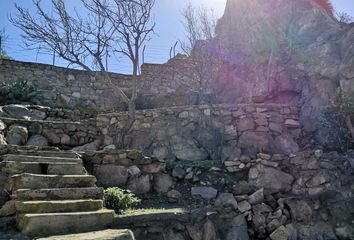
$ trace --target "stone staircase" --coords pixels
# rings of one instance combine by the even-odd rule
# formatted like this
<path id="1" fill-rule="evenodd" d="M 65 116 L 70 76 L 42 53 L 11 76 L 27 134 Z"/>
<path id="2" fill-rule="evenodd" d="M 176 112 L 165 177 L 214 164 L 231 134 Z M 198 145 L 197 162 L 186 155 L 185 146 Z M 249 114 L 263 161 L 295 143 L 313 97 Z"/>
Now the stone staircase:
<path id="1" fill-rule="evenodd" d="M 76 153 L 64 152 L 54 152 L 48 151 L 30 152 L 22 151 L 18 154 L 12 154 L 4 155 L 2 165 L 2 171 L 9 174 L 9 179 L 6 185 L 6 189 L 13 195 L 11 197 L 15 204 L 17 223 L 18 228 L 23 234 L 37 237 L 57 234 L 78 233 L 102 229 L 112 222 L 114 217 L 114 211 L 108 210 L 103 208 L 103 189 L 95 186 L 96 178 L 88 174 L 83 165 L 82 161 Z"/>

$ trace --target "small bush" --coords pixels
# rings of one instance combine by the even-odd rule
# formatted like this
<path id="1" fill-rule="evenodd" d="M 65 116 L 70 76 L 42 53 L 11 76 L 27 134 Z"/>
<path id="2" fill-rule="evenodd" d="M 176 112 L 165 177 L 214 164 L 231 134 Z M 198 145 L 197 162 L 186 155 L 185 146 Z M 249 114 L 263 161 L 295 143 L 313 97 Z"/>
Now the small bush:
<path id="1" fill-rule="evenodd" d="M 40 95 L 40 91 L 37 90 L 25 80 L 19 79 L 18 80 L 12 83 L 1 83 L 0 86 L 0 97 L 2 101 L 3 102 L 8 104 L 9 103 L 15 103 L 30 102 L 34 98 Z"/>
<path id="2" fill-rule="evenodd" d="M 345 120 L 342 115 L 338 108 L 332 107 L 325 107 L 322 111 L 318 119 L 316 128 L 317 130 L 315 135 L 317 142 L 323 146 L 328 150 L 345 150 L 346 147 L 349 140 L 348 132 L 345 125 Z"/>
<path id="3" fill-rule="evenodd" d="M 134 208 L 140 204 L 141 200 L 134 195 L 133 193 L 128 190 L 124 190 L 116 187 L 111 187 L 113 188 L 107 188 L 104 192 L 104 199 L 106 208 L 114 210 L 117 214 L 122 212 L 128 209 Z"/>

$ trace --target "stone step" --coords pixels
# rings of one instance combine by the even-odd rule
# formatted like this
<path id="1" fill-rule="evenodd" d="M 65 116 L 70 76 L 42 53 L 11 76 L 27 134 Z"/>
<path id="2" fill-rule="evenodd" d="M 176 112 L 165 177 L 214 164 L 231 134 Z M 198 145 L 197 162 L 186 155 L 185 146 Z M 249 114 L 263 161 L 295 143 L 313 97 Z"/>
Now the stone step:
<path id="1" fill-rule="evenodd" d="M 43 189 L 20 189 L 13 192 L 11 198 L 24 201 L 39 200 L 64 200 L 87 199 L 103 199 L 103 188 L 90 187 L 88 188 L 65 188 Z"/>
<path id="2" fill-rule="evenodd" d="M 19 150 L 17 154 L 22 155 L 38 156 L 47 157 L 53 157 L 70 158 L 79 158 L 80 156 L 76 153 L 72 152 L 58 151 L 29 151 Z"/>
<path id="3" fill-rule="evenodd" d="M 61 175 L 84 175 L 88 173 L 82 165 L 82 164 L 71 162 L 40 162 L 42 163 L 34 162 L 21 162 L 7 161 L 3 163 L 2 171 L 11 175 L 14 174 L 27 173 L 38 174 Z"/>
<path id="4" fill-rule="evenodd" d="M 3 157 L 3 161 L 7 161 L 26 162 L 36 162 L 40 163 L 57 162 L 67 162 L 82 163 L 82 160 L 79 158 L 72 158 L 52 157 L 34 156 L 26 155 L 22 155 L 8 154 Z"/>
<path id="5" fill-rule="evenodd" d="M 91 187 L 95 187 L 96 178 L 91 175 L 53 175 L 31 174 L 26 173 L 22 174 L 13 175 L 7 183 L 5 188 L 9 191 L 12 191 L 20 189 L 37 189 L 58 188 L 70 188 Z"/>
<path id="6" fill-rule="evenodd" d="M 99 210 L 103 208 L 103 200 L 57 200 L 55 201 L 16 201 L 15 205 L 17 214 L 30 213 L 55 213 L 76 212 L 81 212 L 94 211 Z"/>
<path id="7" fill-rule="evenodd" d="M 132 231 L 127 229 L 123 229 L 117 230 L 108 229 L 108 230 L 97 231 L 85 233 L 75 234 L 66 235 L 54 236 L 36 239 L 39 240 L 99 240 L 135 240 L 134 235 Z"/>
<path id="8" fill-rule="evenodd" d="M 77 233 L 98 230 L 106 228 L 106 226 L 112 222 L 114 217 L 114 211 L 110 210 L 103 209 L 98 211 L 88 212 L 62 213 L 29 214 L 18 215 L 18 227 L 24 234 L 38 237 L 41 236 L 48 236 L 56 234 L 60 234 Z"/>

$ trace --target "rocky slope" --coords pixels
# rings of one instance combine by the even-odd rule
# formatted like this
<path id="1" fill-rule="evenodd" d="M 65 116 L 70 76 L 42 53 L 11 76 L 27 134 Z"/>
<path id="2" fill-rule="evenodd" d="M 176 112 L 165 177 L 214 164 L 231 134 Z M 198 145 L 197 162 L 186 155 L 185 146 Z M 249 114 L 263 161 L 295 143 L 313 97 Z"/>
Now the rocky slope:
<path id="1" fill-rule="evenodd" d="M 338 22 L 333 15 L 324 8 L 320 1 L 308 0 L 270 0 L 266 1 L 258 0 L 228 0 L 224 16 L 218 21 L 216 44 L 222 48 L 222 58 L 225 64 L 222 69 L 219 87 L 224 97 L 235 98 L 235 94 L 239 101 L 286 101 L 299 101 L 302 107 L 301 116 L 307 130 L 314 130 L 314 122 L 320 111 L 320 107 L 324 106 L 334 94 L 337 87 L 342 84 L 346 89 L 353 88 L 354 72 L 354 24 L 346 24 Z"/>

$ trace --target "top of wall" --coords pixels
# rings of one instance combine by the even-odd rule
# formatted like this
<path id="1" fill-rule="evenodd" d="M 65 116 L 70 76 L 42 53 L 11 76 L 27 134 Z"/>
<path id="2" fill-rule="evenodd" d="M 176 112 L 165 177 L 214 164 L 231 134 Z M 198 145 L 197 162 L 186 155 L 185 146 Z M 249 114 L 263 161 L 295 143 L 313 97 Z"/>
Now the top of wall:
<path id="1" fill-rule="evenodd" d="M 32 68 L 38 70 L 47 70 L 62 71 L 66 71 L 77 74 L 86 74 L 89 72 L 88 71 L 80 69 L 75 69 L 73 68 L 56 66 L 48 64 L 31 62 L 20 61 L 7 59 L 0 59 L 0 65 L 5 65 L 17 67 L 25 67 Z M 117 75 L 128 77 L 132 75 L 119 73 L 112 72 L 108 72 L 108 74 Z M 99 71 L 91 71 L 95 74 L 99 74 L 101 72 Z"/>

